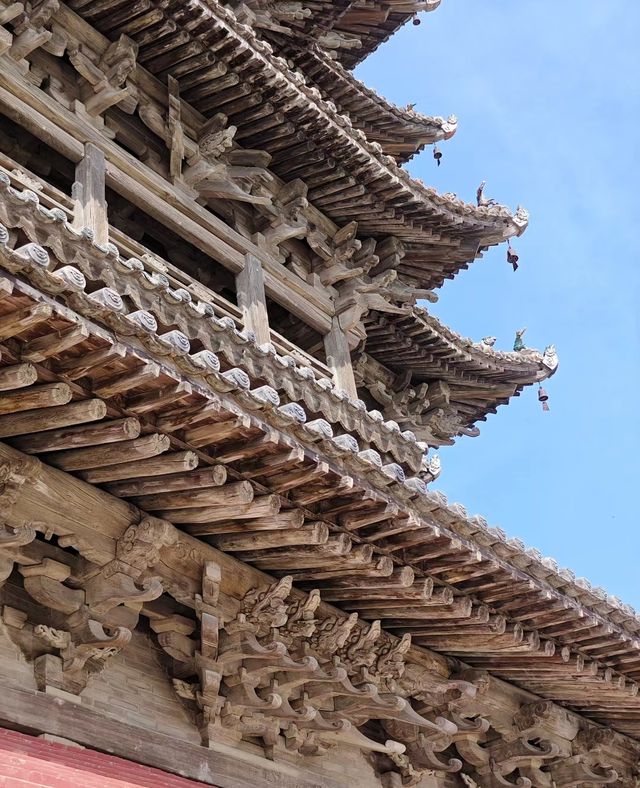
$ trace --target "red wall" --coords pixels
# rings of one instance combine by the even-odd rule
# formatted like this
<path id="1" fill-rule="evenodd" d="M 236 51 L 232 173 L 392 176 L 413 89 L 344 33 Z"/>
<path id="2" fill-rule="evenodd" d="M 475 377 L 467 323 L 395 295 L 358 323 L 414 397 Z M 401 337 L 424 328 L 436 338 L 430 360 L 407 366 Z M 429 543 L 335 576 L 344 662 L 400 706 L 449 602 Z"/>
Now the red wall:
<path id="1" fill-rule="evenodd" d="M 204 784 L 172 775 L 161 771 L 96 751 L 63 745 L 12 731 L 0 729 L 0 787 L 5 788 L 33 788 L 40 785 L 49 788 L 204 788 Z"/>

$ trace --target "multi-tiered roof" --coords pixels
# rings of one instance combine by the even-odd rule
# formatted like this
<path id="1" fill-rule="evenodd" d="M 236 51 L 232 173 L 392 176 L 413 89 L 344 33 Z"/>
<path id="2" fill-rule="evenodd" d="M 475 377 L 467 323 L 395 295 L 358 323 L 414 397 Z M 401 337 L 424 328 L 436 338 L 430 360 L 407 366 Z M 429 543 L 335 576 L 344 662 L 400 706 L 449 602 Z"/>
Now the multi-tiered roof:
<path id="1" fill-rule="evenodd" d="M 636 783 L 640 728 L 640 623 L 634 611 L 429 489 L 440 470 L 427 450 L 477 432 L 476 422 L 557 368 L 554 350 L 503 352 L 457 335 L 416 302 L 435 301 L 432 291 L 493 246 L 524 232 L 527 212 L 490 204 L 469 205 L 413 180 L 399 165 L 425 144 L 450 137 L 456 124 L 393 107 L 360 84 L 348 70 L 405 22 L 438 2 L 216 2 L 48 0 L 38 5 L 0 9 L 0 353 L 0 451 L 6 523 L 0 535 L 0 577 L 7 582 L 4 629 L 33 666 L 36 685 L 78 695 L 141 627 L 165 661 L 175 689 L 215 757 L 206 755 L 209 783 L 234 785 L 215 765 L 233 752 L 240 771 L 267 751 L 283 785 L 336 785 L 321 754 L 352 747 L 379 760 L 360 763 L 375 785 L 413 784 L 541 787 Z M 82 725 L 69 722 L 78 740 L 88 743 Z M 34 727 L 17 711 L 12 725 Z M 121 734 L 100 747 L 118 751 Z"/>

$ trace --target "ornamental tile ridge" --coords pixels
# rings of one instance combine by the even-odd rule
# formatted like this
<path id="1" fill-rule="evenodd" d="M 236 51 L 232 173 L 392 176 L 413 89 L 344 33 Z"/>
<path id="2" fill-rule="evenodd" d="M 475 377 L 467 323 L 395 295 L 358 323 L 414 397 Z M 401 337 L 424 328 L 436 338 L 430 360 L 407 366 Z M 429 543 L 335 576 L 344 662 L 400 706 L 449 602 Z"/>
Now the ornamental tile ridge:
<path id="1" fill-rule="evenodd" d="M 560 567 L 552 557 L 544 557 L 536 548 L 529 548 L 518 538 L 510 538 L 502 528 L 489 525 L 481 515 L 469 515 L 462 504 L 449 502 L 445 494 L 438 490 L 428 490 L 425 497 L 434 505 L 431 514 L 437 517 L 438 513 L 447 517 L 447 525 L 453 531 L 475 542 L 479 532 L 484 538 L 480 544 L 493 549 L 494 544 L 499 544 L 504 552 L 508 553 L 510 558 L 525 558 L 528 563 L 527 567 L 518 566 L 538 582 L 545 582 L 557 592 L 571 597 L 587 606 L 601 609 L 605 605 L 606 611 L 597 615 L 608 615 L 614 611 L 624 616 L 624 626 L 629 628 L 629 634 L 635 638 L 640 632 L 640 614 L 630 605 L 625 603 L 617 596 L 608 594 L 603 588 L 593 586 L 586 578 L 577 578 L 572 570 Z M 528 567 L 533 567 L 545 574 L 544 580 L 529 571 Z M 506 562 L 510 564 L 510 559 L 505 557 Z"/>
<path id="2" fill-rule="evenodd" d="M 394 158 L 385 154 L 378 143 L 368 141 L 365 134 L 358 129 L 354 129 L 349 117 L 340 113 L 325 100 L 317 88 L 309 86 L 301 73 L 292 71 L 284 58 L 275 54 L 272 46 L 257 36 L 253 28 L 239 21 L 229 8 L 222 6 L 211 7 L 210 0 L 193 0 L 193 5 L 212 18 L 216 18 L 235 36 L 242 38 L 244 44 L 251 47 L 256 55 L 279 74 L 282 88 L 286 84 L 293 90 L 304 94 L 316 111 L 325 115 L 335 124 L 336 131 L 348 138 L 349 144 L 357 146 L 362 152 L 386 170 L 390 176 L 398 178 L 415 199 L 430 202 L 445 209 L 458 216 L 467 217 L 480 223 L 490 223 L 501 220 L 511 226 L 503 234 L 503 240 L 523 234 L 528 224 L 529 216 L 528 211 L 520 206 L 513 212 L 506 206 L 497 204 L 480 206 L 465 202 L 454 194 L 439 194 L 434 188 L 426 186 L 421 180 L 412 178 L 405 170 L 398 166 Z"/>
<path id="3" fill-rule="evenodd" d="M 142 310 L 130 314 L 123 311 L 124 304 L 115 291 L 106 287 L 88 294 L 85 290 L 86 280 L 79 270 L 70 265 L 49 272 L 49 256 L 43 248 L 32 242 L 15 251 L 5 248 L 7 233 L 0 231 L 0 259 L 8 271 L 26 273 L 41 292 L 55 296 L 63 296 L 70 301 L 76 313 L 92 319 L 97 318 L 121 336 L 139 340 L 142 348 L 154 356 L 164 356 L 163 365 L 169 370 L 169 360 L 175 365 L 177 375 L 204 381 L 209 389 L 205 397 L 238 417 L 247 411 L 260 411 L 265 426 L 288 430 L 308 448 L 319 450 L 335 461 L 340 471 L 366 478 L 371 485 L 388 488 L 390 484 L 402 489 L 405 497 L 415 497 L 415 484 L 422 484 L 421 490 L 427 490 L 419 477 L 406 479 L 395 462 L 383 466 L 379 453 L 373 450 L 361 450 L 357 440 L 348 434 L 334 436 L 330 424 L 321 418 L 307 423 L 307 413 L 297 402 L 281 404 L 277 391 L 268 385 L 250 390 L 251 380 L 243 370 L 236 368 L 221 373 L 219 361 L 215 354 L 206 350 L 191 355 L 170 336 L 158 334 L 158 326 L 152 315 Z M 222 400 L 220 396 L 233 395 L 236 401 Z"/>
<path id="4" fill-rule="evenodd" d="M 183 355 L 189 355 L 190 341 L 187 332 L 196 336 L 205 328 L 225 342 L 216 348 L 234 368 L 245 366 L 253 376 L 265 378 L 273 385 L 278 384 L 292 400 L 299 399 L 312 410 L 331 411 L 333 423 L 339 423 L 344 429 L 356 432 L 366 442 L 371 442 L 413 469 L 418 469 L 424 448 L 410 431 L 402 431 L 396 422 L 384 419 L 375 411 L 369 411 L 361 400 L 352 399 L 327 378 L 319 378 L 291 356 L 280 356 L 272 345 L 259 345 L 248 331 L 239 331 L 232 317 L 216 318 L 213 306 L 203 301 L 194 302 L 189 291 L 172 289 L 165 275 L 147 271 L 142 260 L 121 258 L 116 245 L 98 245 L 88 229 L 79 230 L 73 227 L 62 210 L 44 208 L 35 192 L 28 190 L 18 191 L 11 186 L 9 177 L 0 170 L 0 197 L 5 193 L 6 199 L 0 199 L 0 221 L 7 221 L 11 227 L 21 224 L 29 240 L 29 257 L 35 257 L 41 277 L 47 274 L 56 278 L 54 292 L 59 294 L 62 283 L 84 293 L 87 279 L 105 285 L 101 289 L 87 295 L 115 314 L 122 312 L 123 302 L 115 284 L 133 301 L 136 311 L 120 316 L 134 322 L 146 339 L 156 334 L 157 322 L 152 312 L 171 308 L 171 320 L 182 329 L 158 338 Z M 62 266 L 48 272 L 49 255 L 42 243 L 51 248 Z M 0 222 L 0 253 L 7 248 L 8 234 Z M 141 285 L 137 293 L 131 288 L 137 279 Z M 195 332 L 191 330 L 195 320 L 202 323 Z M 108 274 L 107 260 L 114 269 Z M 213 351 L 205 350 L 210 356 L 214 356 Z"/>

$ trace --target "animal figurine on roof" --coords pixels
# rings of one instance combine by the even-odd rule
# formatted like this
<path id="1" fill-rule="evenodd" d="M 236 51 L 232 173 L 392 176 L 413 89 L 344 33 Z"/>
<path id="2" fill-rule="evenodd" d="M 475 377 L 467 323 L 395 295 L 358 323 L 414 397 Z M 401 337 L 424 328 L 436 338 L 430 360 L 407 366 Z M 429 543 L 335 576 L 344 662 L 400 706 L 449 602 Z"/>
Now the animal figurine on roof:
<path id="1" fill-rule="evenodd" d="M 523 337 L 527 329 L 526 327 L 515 331 L 516 333 L 513 348 L 514 352 L 520 352 L 525 349 Z"/>
<path id="2" fill-rule="evenodd" d="M 477 200 L 477 205 L 480 207 L 486 207 L 498 204 L 495 199 L 484 197 L 484 192 L 486 181 L 483 180 L 477 190 L 476 196 Z"/>

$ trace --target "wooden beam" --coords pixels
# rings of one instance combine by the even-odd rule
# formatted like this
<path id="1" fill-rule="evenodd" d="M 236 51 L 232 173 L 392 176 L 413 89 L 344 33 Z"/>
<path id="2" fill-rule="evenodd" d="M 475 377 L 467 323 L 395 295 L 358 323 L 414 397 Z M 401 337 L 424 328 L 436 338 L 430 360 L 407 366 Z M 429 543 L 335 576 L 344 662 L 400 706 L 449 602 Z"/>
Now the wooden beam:
<path id="1" fill-rule="evenodd" d="M 244 328 L 255 333 L 257 344 L 265 344 L 270 342 L 270 332 L 266 301 L 263 270 L 260 260 L 252 254 L 246 254 L 243 269 L 236 275 L 236 284 L 238 305 L 243 312 Z"/>
<path id="2" fill-rule="evenodd" d="M 84 150 L 84 155 L 76 168 L 76 179 L 72 189 L 72 194 L 76 202 L 76 214 L 73 221 L 76 226 L 89 228 L 93 232 L 95 242 L 101 244 L 108 243 L 108 225 L 107 204 L 105 196 L 105 178 L 106 170 L 104 152 L 90 142 L 86 142 Z"/>
<path id="3" fill-rule="evenodd" d="M 173 491 L 202 489 L 203 488 L 219 487 L 225 484 L 227 477 L 227 471 L 223 466 L 215 465 L 188 472 L 172 474 L 154 478 L 136 478 L 111 484 L 107 487 L 111 493 L 120 497 L 124 497 L 148 495 Z"/>
<path id="4" fill-rule="evenodd" d="M 327 364 L 333 374 L 334 381 L 337 387 L 345 391 L 352 399 L 357 399 L 357 391 L 348 342 L 345 331 L 341 328 L 338 317 L 333 317 L 330 331 L 325 335 L 324 342 Z"/>
<path id="5" fill-rule="evenodd" d="M 138 460 L 130 461 L 115 465 L 87 470 L 81 473 L 82 478 L 94 484 L 150 476 L 160 476 L 190 471 L 196 468 L 198 464 L 198 458 L 195 452 L 189 451 L 162 454 L 142 461 Z"/>
<path id="6" fill-rule="evenodd" d="M 96 749 L 173 774 L 220 788 L 253 788 L 260 785 L 277 785 L 283 788 L 317 788 L 319 783 L 318 775 L 282 761 L 274 762 L 238 748 L 218 747 L 210 749 L 118 719 L 112 719 L 99 712 L 65 698 L 40 692 L 17 689 L 2 685 L 1 693 L 0 724 L 13 728 L 62 737 L 92 749 Z M 344 784 L 324 775 L 321 780 L 323 788 L 341 788 Z"/>
<path id="7" fill-rule="evenodd" d="M 135 496 L 135 503 L 147 511 L 162 509 L 200 508 L 207 506 L 223 507 L 227 511 L 226 520 L 233 516 L 234 506 L 252 503 L 254 496 L 254 492 L 251 483 L 247 481 L 241 481 L 222 486 L 218 486 L 208 489 L 171 491 Z"/>
<path id="8" fill-rule="evenodd" d="M 50 451 L 54 451 L 100 445 L 135 439 L 140 435 L 141 425 L 137 419 L 129 417 L 111 421 L 103 422 L 93 425 L 82 425 L 51 430 L 35 435 L 27 435 L 13 440 L 13 445 L 20 450 L 30 454 Z"/>
<path id="9" fill-rule="evenodd" d="M 279 496 L 275 495 L 265 495 L 255 498 L 252 502 L 245 504 L 237 504 L 232 507 L 224 505 L 202 508 L 193 508 L 187 507 L 179 509 L 162 510 L 155 513 L 160 517 L 182 524 L 198 524 L 222 521 L 227 521 L 231 518 L 238 520 L 255 519 L 272 516 L 278 514 L 281 503 Z"/>
<path id="10" fill-rule="evenodd" d="M 0 391 L 6 391 L 25 387 L 31 385 L 37 381 L 37 370 L 32 364 L 19 364 L 1 369 L 0 370 Z"/>
<path id="11" fill-rule="evenodd" d="M 46 460 L 60 469 L 71 471 L 99 468 L 127 462 L 127 465 L 133 459 L 143 460 L 161 454 L 170 448 L 170 440 L 168 436 L 155 433 L 139 438 L 100 446 L 65 450 L 47 455 Z"/>
<path id="12" fill-rule="evenodd" d="M 22 349 L 20 354 L 22 361 L 38 363 L 58 354 L 62 353 L 87 339 L 89 335 L 88 327 L 81 323 L 56 332 L 49 333 L 28 342 Z"/>
<path id="13" fill-rule="evenodd" d="M 251 253 L 261 257 L 263 263 L 266 292 L 272 298 L 322 334 L 329 329 L 334 308 L 328 294 L 304 281 L 224 222 L 124 150 L 107 139 L 94 127 L 56 102 L 47 101 L 42 91 L 28 85 L 16 71 L 3 68 L 0 72 L 0 109 L 3 114 L 73 161 L 79 161 L 84 154 L 84 141 L 90 141 L 105 153 L 106 184 L 130 202 L 236 274 L 243 268 L 243 255 Z M 63 18 L 70 12 L 61 7 L 60 12 Z"/>
<path id="14" fill-rule="evenodd" d="M 52 307 L 46 304 L 38 304 L 34 306 L 30 306 L 18 311 L 0 316 L 0 341 L 9 338 L 28 330 L 50 318 L 52 311 Z"/>
<path id="15" fill-rule="evenodd" d="M 107 406 L 102 400 L 96 399 L 50 407 L 39 408 L 18 413 L 10 413 L 0 417 L 0 437 L 8 437 L 47 431 L 100 420 L 106 416 Z"/>
<path id="16" fill-rule="evenodd" d="M 63 383 L 51 383 L 27 388 L 13 392 L 7 392 L 0 395 L 0 414 L 12 415 L 19 411 L 24 411 L 61 405 L 69 402 L 72 396 L 72 392 L 69 386 Z"/>

